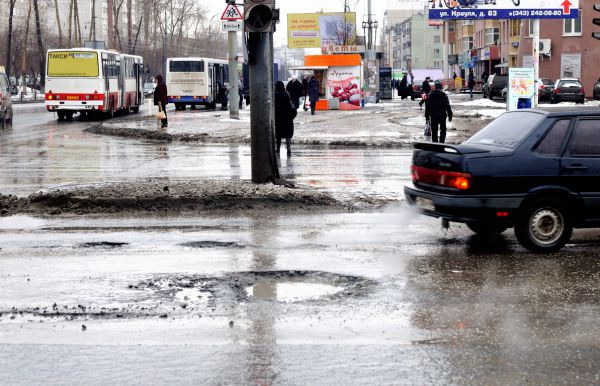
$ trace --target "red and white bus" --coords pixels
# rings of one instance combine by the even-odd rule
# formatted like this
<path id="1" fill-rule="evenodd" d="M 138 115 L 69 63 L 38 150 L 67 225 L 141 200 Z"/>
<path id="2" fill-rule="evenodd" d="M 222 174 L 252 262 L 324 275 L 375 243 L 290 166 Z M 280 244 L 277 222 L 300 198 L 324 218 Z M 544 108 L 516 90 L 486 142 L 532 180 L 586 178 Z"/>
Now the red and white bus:
<path id="1" fill-rule="evenodd" d="M 129 55 L 107 50 L 80 48 L 75 49 L 56 49 L 48 50 L 46 70 L 46 86 L 45 103 L 48 111 L 57 113 L 59 120 L 67 119 L 71 120 L 75 113 L 80 113 L 82 117 L 94 117 L 100 113 L 104 113 L 110 116 L 120 112 L 138 112 L 143 100 L 143 58 L 139 56 Z"/>

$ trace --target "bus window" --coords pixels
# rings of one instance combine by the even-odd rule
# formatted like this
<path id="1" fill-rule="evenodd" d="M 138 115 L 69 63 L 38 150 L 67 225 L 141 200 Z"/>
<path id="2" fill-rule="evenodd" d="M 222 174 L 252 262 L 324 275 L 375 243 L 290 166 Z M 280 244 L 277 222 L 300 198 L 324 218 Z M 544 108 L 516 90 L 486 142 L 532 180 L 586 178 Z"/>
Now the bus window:
<path id="1" fill-rule="evenodd" d="M 99 77 L 98 53 L 94 52 L 53 51 L 48 53 L 48 71 L 47 75 L 50 77 Z"/>
<path id="2" fill-rule="evenodd" d="M 169 72 L 204 72 L 204 61 L 171 61 L 169 64 Z"/>

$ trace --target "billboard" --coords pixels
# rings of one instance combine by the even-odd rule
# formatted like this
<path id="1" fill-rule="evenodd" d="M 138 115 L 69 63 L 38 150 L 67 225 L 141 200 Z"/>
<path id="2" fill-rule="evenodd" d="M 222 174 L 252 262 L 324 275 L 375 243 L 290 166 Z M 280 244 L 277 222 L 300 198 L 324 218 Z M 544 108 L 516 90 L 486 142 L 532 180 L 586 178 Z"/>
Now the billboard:
<path id="1" fill-rule="evenodd" d="M 353 46 L 357 45 L 356 36 L 356 13 L 333 12 L 335 13 L 314 13 L 288 14 L 288 48 L 319 48 L 323 46 Z"/>
<path id="2" fill-rule="evenodd" d="M 469 20 L 484 19 L 554 19 L 577 18 L 579 14 L 579 0 L 462 0 L 429 0 L 429 19 L 438 20 L 461 19 Z"/>
<path id="3" fill-rule="evenodd" d="M 520 109 L 529 108 L 533 108 L 533 99 L 535 95 L 535 77 L 533 68 L 510 68 L 509 71 L 508 104 L 508 111 L 514 111 Z"/>

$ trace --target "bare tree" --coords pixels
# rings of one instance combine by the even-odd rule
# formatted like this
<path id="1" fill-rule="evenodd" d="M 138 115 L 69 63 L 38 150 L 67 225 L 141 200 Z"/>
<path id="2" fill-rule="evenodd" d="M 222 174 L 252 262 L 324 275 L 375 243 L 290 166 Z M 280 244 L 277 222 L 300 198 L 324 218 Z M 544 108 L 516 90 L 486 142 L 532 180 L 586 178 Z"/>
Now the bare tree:
<path id="1" fill-rule="evenodd" d="M 133 41 L 132 43 L 132 16 L 133 18 L 132 11 L 132 0 L 127 0 L 127 27 L 128 47 L 128 52 L 131 53 Z"/>
<path id="2" fill-rule="evenodd" d="M 7 74 L 10 78 L 11 74 L 12 47 L 13 31 L 13 25 L 14 9 L 16 0 L 9 0 L 9 18 L 8 20 L 9 24 L 8 28 L 7 45 L 7 55 L 6 62 L 7 66 L 6 68 Z"/>
<path id="3" fill-rule="evenodd" d="M 24 49 L 22 50 L 21 65 L 21 76 L 23 76 L 22 90 L 22 94 L 27 94 L 27 84 L 25 75 L 27 71 L 26 65 L 27 53 L 27 49 L 30 23 L 32 7 L 31 0 L 30 0 L 29 5 L 26 24 L 25 33 L 22 45 Z"/>
<path id="4" fill-rule="evenodd" d="M 42 34 L 40 20 L 39 9 L 38 4 L 38 0 L 33 0 L 33 3 L 35 15 L 36 31 L 37 39 L 39 54 L 40 78 L 40 83 L 42 87 L 45 85 L 45 52 L 42 38 Z"/>
<path id="5" fill-rule="evenodd" d="M 96 16 L 95 15 L 96 4 L 96 0 L 92 0 L 92 3 L 90 27 L 89 37 L 88 40 L 93 41 L 97 40 L 96 39 L 96 27 L 95 20 Z"/>
<path id="6" fill-rule="evenodd" d="M 62 39 L 63 39 L 62 33 L 62 29 L 59 11 L 58 0 L 54 0 L 55 7 L 56 19 L 58 30 L 59 47 L 63 48 L 63 43 Z"/>

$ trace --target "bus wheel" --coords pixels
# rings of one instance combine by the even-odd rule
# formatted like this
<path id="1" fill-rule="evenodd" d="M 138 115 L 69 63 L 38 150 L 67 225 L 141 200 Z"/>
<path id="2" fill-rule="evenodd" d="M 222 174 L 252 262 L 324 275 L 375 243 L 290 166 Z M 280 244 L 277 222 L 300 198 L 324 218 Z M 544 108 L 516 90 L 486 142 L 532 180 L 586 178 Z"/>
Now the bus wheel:
<path id="1" fill-rule="evenodd" d="M 58 111 L 57 113 L 58 121 L 63 121 L 65 118 L 65 113 L 61 111 Z"/>
<path id="2" fill-rule="evenodd" d="M 72 112 L 68 112 L 64 114 L 66 115 L 65 116 L 68 121 L 72 121 L 73 119 L 73 117 L 74 113 Z"/>
<path id="3" fill-rule="evenodd" d="M 136 114 L 140 112 L 139 111 L 140 107 L 139 106 L 135 106 L 131 108 L 132 112 Z"/>

